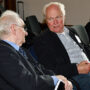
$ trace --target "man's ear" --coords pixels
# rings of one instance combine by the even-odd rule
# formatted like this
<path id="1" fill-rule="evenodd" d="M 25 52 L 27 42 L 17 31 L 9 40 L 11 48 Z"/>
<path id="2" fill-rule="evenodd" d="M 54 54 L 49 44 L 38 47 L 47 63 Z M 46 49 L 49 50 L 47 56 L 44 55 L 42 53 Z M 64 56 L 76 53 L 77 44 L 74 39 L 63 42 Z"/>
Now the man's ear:
<path id="1" fill-rule="evenodd" d="M 13 24 L 10 26 L 10 30 L 12 34 L 16 35 L 16 31 L 15 24 Z"/>

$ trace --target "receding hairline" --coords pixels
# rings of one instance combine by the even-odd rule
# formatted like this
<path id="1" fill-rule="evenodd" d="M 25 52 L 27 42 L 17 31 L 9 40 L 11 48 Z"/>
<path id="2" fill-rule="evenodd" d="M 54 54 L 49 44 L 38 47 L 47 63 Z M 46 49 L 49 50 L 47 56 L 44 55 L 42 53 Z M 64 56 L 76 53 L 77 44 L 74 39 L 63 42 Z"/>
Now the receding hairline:
<path id="1" fill-rule="evenodd" d="M 60 8 L 62 12 L 65 17 L 65 8 L 64 4 L 57 2 L 51 2 L 47 4 L 43 7 L 43 14 L 45 18 L 46 14 L 46 9 L 52 5 L 55 5 L 59 7 L 59 10 Z"/>

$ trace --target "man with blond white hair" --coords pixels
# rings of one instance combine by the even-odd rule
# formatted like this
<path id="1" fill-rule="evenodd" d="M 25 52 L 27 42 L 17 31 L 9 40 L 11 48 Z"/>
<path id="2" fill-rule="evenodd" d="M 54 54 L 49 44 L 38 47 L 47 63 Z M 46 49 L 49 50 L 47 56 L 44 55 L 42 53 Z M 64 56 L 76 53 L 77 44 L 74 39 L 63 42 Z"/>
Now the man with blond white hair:
<path id="1" fill-rule="evenodd" d="M 54 90 L 54 89 L 57 85 L 58 81 L 59 82 L 61 83 L 59 85 L 62 87 L 58 89 L 63 90 L 72 90 L 73 87 L 71 82 L 67 80 L 64 76 L 60 75 L 56 75 L 51 71 L 45 69 L 44 67 L 34 60 L 34 58 L 25 50 L 21 47 L 24 42 L 25 44 L 25 36 L 29 35 L 28 34 L 26 30 L 24 28 L 25 24 L 24 22 L 16 12 L 9 10 L 7 10 L 1 15 L 0 20 L 0 90 Z"/>

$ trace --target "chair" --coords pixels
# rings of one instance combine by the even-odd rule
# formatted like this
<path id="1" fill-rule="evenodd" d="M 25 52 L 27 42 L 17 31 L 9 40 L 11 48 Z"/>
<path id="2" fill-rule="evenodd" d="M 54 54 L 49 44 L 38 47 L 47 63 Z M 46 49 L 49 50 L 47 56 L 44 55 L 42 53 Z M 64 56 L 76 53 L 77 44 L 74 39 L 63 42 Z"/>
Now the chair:
<path id="1" fill-rule="evenodd" d="M 90 41 L 90 20 L 85 26 L 85 28 L 89 37 L 89 43 Z"/>
<path id="2" fill-rule="evenodd" d="M 71 27 L 74 28 L 76 32 L 79 36 L 83 43 L 83 45 L 85 52 L 86 52 L 89 59 L 90 61 L 90 46 L 89 37 L 87 32 L 84 26 L 80 25 L 75 25 Z"/>
<path id="3" fill-rule="evenodd" d="M 39 35 L 41 31 L 41 27 L 40 24 L 37 19 L 35 15 L 30 16 L 26 17 L 26 25 L 29 30 L 32 30 L 29 32 L 32 32 L 35 36 Z"/>
<path id="4" fill-rule="evenodd" d="M 26 18 L 25 22 L 28 34 L 28 36 L 26 36 L 26 43 L 23 44 L 23 47 L 28 49 L 33 43 L 34 38 L 39 35 L 42 29 L 41 28 L 40 24 L 37 19 L 35 15 L 30 16 L 26 17 Z"/>
<path id="5" fill-rule="evenodd" d="M 89 39 L 88 35 L 84 26 L 80 25 L 75 25 L 71 27 L 74 28 L 76 32 L 79 36 L 81 40 L 82 40 L 85 45 L 89 45 Z"/>

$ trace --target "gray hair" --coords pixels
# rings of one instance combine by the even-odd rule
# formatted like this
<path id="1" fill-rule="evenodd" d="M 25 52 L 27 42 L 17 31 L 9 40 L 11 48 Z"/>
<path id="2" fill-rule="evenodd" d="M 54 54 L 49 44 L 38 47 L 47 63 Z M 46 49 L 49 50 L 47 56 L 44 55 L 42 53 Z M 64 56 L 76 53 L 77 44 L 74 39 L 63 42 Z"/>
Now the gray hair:
<path id="1" fill-rule="evenodd" d="M 14 24 L 21 26 L 22 24 L 23 23 L 24 23 L 22 19 L 20 17 L 16 12 L 10 10 L 6 10 L 5 13 L 4 11 L 0 18 L 0 38 L 4 35 L 9 33 L 10 31 L 10 27 L 13 23 Z"/>
<path id="2" fill-rule="evenodd" d="M 51 2 L 47 4 L 46 4 L 43 9 L 43 14 L 45 18 L 46 14 L 46 10 L 49 6 L 54 5 L 60 6 L 59 7 L 61 10 L 64 16 L 65 16 L 65 8 L 64 4 L 57 2 Z"/>

